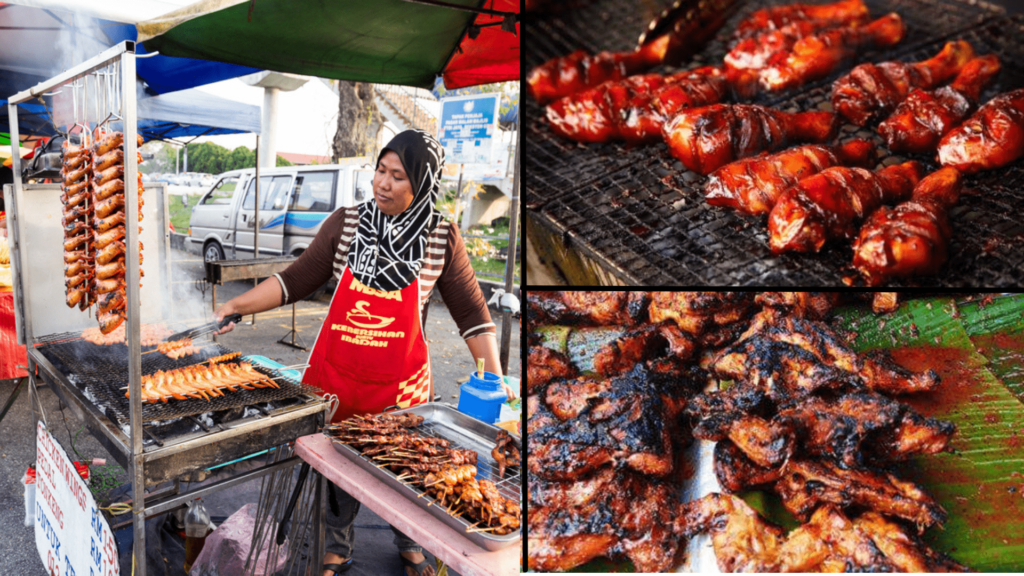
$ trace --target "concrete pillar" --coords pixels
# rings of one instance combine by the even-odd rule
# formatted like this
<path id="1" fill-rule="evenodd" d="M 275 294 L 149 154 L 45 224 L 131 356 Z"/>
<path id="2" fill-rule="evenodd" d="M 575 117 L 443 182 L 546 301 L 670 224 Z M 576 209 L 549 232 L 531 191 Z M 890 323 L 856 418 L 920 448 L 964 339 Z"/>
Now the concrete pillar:
<path id="1" fill-rule="evenodd" d="M 275 87 L 268 86 L 264 88 L 264 99 L 262 113 L 262 128 L 260 154 L 258 160 L 260 167 L 276 167 L 276 121 L 279 88 Z"/>

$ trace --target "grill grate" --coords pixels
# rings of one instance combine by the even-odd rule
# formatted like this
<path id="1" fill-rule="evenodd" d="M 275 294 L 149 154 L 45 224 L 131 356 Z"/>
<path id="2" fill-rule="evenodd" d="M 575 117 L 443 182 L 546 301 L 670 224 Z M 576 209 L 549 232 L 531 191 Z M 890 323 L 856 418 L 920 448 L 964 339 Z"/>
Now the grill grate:
<path id="1" fill-rule="evenodd" d="M 46 336 L 38 340 L 38 350 L 91 399 L 117 424 L 129 422 L 129 401 L 120 388 L 127 384 L 128 350 L 124 343 L 102 346 L 83 341 L 76 331 Z M 280 377 L 274 372 L 254 364 L 256 371 L 274 377 L 280 388 L 267 388 L 229 392 L 208 401 L 199 399 L 171 400 L 167 403 L 143 404 L 143 422 L 160 421 L 228 410 L 251 405 L 283 400 L 320 392 L 316 388 L 286 377 Z M 197 364 L 212 357 L 229 353 L 229 349 L 212 342 L 193 355 L 173 360 L 158 352 L 142 355 L 142 374 L 147 375 L 162 370 L 169 370 Z M 156 350 L 156 346 L 147 346 L 142 351 Z"/>
<path id="2" fill-rule="evenodd" d="M 768 249 L 766 219 L 748 217 L 706 205 L 702 191 L 706 178 L 685 170 L 663 144 L 629 149 L 620 143 L 581 145 L 556 137 L 545 124 L 543 108 L 528 98 L 526 158 L 527 208 L 540 233 L 553 233 L 626 283 L 642 285 L 704 284 L 709 285 L 838 285 L 853 257 L 849 243 L 832 243 L 818 255 L 790 254 L 774 257 Z M 1024 201 L 1024 166 L 1019 165 L 968 177 L 961 201 L 950 213 L 954 230 L 948 263 L 938 277 L 903 280 L 895 285 L 989 286 L 1016 285 L 1024 280 L 1024 251 L 1013 249 L 1024 241 L 1024 226 L 1015 215 Z M 907 39 L 891 51 L 865 53 L 859 61 L 920 60 L 933 56 L 947 40 L 961 38 L 970 42 L 979 54 L 996 53 L 1004 66 L 999 77 L 982 96 L 983 102 L 997 93 L 1024 86 L 1024 18 L 999 16 L 992 6 L 945 0 L 868 0 L 873 17 L 896 10 L 907 24 Z M 538 23 L 527 51 L 527 68 L 576 48 L 625 49 L 636 41 L 631 32 L 642 28 L 647 15 L 619 13 L 621 3 L 611 0 Z M 830 85 L 850 68 L 793 92 L 754 100 L 784 110 L 830 110 Z M 753 3 L 734 14 L 713 41 L 686 68 L 722 61 L 728 36 L 739 20 L 756 7 Z M 922 161 L 930 171 L 938 167 L 930 157 L 890 155 L 872 125 L 862 129 L 846 124 L 839 138 L 866 137 L 879 144 L 880 166 L 913 159 Z"/>

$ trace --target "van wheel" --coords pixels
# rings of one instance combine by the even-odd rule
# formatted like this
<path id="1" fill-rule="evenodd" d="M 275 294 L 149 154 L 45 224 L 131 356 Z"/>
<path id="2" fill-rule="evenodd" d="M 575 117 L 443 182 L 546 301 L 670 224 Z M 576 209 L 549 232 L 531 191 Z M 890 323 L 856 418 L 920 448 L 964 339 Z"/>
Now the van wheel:
<path id="1" fill-rule="evenodd" d="M 207 244 L 204 249 L 204 260 L 207 261 L 224 260 L 224 254 L 222 248 L 217 242 L 214 241 Z"/>

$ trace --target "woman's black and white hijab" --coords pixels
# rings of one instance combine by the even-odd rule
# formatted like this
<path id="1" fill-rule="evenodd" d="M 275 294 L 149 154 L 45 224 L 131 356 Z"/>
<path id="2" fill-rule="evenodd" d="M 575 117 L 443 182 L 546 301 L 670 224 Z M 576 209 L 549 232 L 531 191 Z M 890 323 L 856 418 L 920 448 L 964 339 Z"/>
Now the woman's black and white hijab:
<path id="1" fill-rule="evenodd" d="M 359 205 L 359 222 L 356 234 L 348 254 L 347 264 L 356 278 L 366 286 L 385 291 L 401 290 L 417 279 L 426 249 L 427 237 L 442 221 L 442 215 L 435 209 L 440 191 L 440 179 L 444 161 L 444 149 L 434 137 L 422 130 L 408 130 L 398 134 L 381 151 L 377 161 L 389 150 L 398 155 L 413 188 L 414 198 L 406 210 L 395 216 L 389 216 L 381 212 L 373 200 Z"/>

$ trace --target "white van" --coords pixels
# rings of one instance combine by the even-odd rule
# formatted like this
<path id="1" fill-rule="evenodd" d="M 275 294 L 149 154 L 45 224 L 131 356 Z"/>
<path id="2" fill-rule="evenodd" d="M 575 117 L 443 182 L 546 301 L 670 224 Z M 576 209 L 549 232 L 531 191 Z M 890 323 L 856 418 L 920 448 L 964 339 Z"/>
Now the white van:
<path id="1" fill-rule="evenodd" d="M 261 255 L 299 255 L 308 247 L 326 217 L 339 208 L 355 206 L 372 199 L 373 170 L 369 167 L 330 165 L 266 168 L 260 170 L 259 246 Z M 252 258 L 254 250 L 256 192 L 255 168 L 225 172 L 192 210 L 186 249 L 203 255 L 205 260 L 221 260 L 227 258 Z"/>

